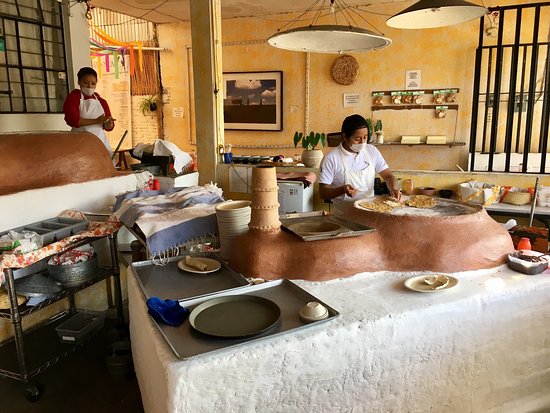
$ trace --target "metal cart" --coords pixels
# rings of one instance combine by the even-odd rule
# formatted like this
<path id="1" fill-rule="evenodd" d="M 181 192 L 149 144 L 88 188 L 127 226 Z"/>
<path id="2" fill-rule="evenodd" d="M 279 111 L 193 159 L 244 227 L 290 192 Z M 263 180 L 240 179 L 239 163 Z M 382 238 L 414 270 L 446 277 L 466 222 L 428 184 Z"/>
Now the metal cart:
<path id="1" fill-rule="evenodd" d="M 95 238 L 85 238 L 67 246 L 64 251 L 72 249 L 107 237 L 109 241 L 111 262 L 110 266 L 100 269 L 97 276 L 76 287 L 63 289 L 55 296 L 47 299 L 36 306 L 18 305 L 13 269 L 4 269 L 10 304 L 10 310 L 0 310 L 0 317 L 11 319 L 15 336 L 0 345 L 0 376 L 6 377 L 20 381 L 24 384 L 24 393 L 29 401 L 36 401 L 41 398 L 43 391 L 42 385 L 34 378 L 40 373 L 72 353 L 84 343 L 68 344 L 60 342 L 54 328 L 76 313 L 75 298 L 75 293 L 112 276 L 114 280 L 114 303 L 117 314 L 117 321 L 120 326 L 124 325 L 123 309 L 119 267 L 118 262 L 116 233 Z M 38 324 L 24 331 L 22 325 L 23 318 L 65 298 L 69 299 L 69 308 Z M 60 254 L 56 252 L 51 255 Z"/>

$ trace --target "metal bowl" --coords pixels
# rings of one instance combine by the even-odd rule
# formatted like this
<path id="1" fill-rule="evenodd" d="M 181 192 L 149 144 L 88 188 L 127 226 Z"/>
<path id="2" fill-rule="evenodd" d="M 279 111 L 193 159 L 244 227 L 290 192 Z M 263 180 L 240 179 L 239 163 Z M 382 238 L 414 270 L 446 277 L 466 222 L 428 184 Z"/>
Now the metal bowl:
<path id="1" fill-rule="evenodd" d="M 70 265 L 48 265 L 49 277 L 64 287 L 68 288 L 75 287 L 87 281 L 96 277 L 99 271 L 97 255 L 95 253 L 91 260 Z"/>

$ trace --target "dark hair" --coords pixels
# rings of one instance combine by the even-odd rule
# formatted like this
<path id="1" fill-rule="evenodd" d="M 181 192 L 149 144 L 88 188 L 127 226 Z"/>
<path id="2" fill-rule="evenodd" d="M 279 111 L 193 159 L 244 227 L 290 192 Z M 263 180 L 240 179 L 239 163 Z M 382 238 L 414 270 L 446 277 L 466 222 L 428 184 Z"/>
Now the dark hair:
<path id="1" fill-rule="evenodd" d="M 93 75 L 97 80 L 97 73 L 93 68 L 89 67 L 83 67 L 77 72 L 78 81 L 82 80 L 83 77 L 87 75 Z"/>
<path id="2" fill-rule="evenodd" d="M 358 129 L 366 128 L 368 129 L 367 121 L 361 115 L 355 114 L 347 117 L 343 120 L 341 131 L 344 138 L 349 137 Z M 370 141 L 370 130 L 369 132 L 368 140 Z"/>

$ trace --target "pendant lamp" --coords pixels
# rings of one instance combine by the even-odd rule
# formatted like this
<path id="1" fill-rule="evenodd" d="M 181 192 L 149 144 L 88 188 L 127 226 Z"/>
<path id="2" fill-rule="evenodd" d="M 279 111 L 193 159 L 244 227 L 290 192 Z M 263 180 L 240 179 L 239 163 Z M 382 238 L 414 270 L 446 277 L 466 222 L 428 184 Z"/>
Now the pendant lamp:
<path id="1" fill-rule="evenodd" d="M 271 46 L 287 50 L 304 52 L 325 53 L 346 53 L 380 49 L 391 44 L 391 40 L 382 34 L 358 27 L 355 18 L 360 18 L 366 21 L 355 9 L 347 5 L 344 0 L 331 0 L 329 8 L 323 7 L 325 0 L 316 0 L 316 2 L 303 13 L 285 25 L 267 40 Z M 315 14 L 309 25 L 297 27 L 292 27 L 296 22 L 306 20 L 305 15 L 310 12 Z M 335 24 L 319 24 L 321 17 L 334 21 Z M 338 17 L 346 24 L 338 24 Z"/>
<path id="2" fill-rule="evenodd" d="M 318 25 L 314 26 L 300 27 L 277 33 L 268 39 L 268 43 L 273 46 L 279 48 L 294 51 L 312 52 L 321 53 L 345 53 L 379 49 L 387 46 L 391 44 L 391 40 L 368 30 L 350 26 L 326 25 Z"/>
<path id="3" fill-rule="evenodd" d="M 462 0 L 421 0 L 387 20 L 386 24 L 391 27 L 403 29 L 419 29 L 434 28 L 454 25 L 481 17 L 487 12 L 487 8 Z"/>

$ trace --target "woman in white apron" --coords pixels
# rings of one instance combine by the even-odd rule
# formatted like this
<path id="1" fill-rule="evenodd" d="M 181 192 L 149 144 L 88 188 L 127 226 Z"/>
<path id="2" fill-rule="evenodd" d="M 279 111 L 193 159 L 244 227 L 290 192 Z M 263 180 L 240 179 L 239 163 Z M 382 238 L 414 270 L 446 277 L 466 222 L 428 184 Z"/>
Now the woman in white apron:
<path id="1" fill-rule="evenodd" d="M 77 75 L 80 89 L 75 89 L 67 96 L 64 105 L 65 120 L 69 126 L 72 126 L 72 131 L 87 131 L 92 133 L 100 139 L 111 155 L 112 152 L 110 143 L 105 133 L 106 129 L 108 132 L 114 128 L 114 120 L 111 116 L 110 110 L 106 101 L 95 92 L 95 88 L 97 83 L 97 74 L 95 70 L 89 67 L 85 67 L 80 69 Z"/>
<path id="2" fill-rule="evenodd" d="M 369 139 L 369 132 L 366 121 L 362 116 L 355 114 L 346 118 L 342 125 L 343 142 L 324 157 L 321 164 L 319 182 L 319 194 L 321 199 L 332 200 L 336 208 L 336 212 L 340 212 L 346 208 L 344 203 L 374 196 L 374 185 L 375 175 L 379 174 L 386 184 L 391 195 L 399 200 L 401 196 L 397 181 L 384 159 L 376 147 L 367 143 Z"/>

